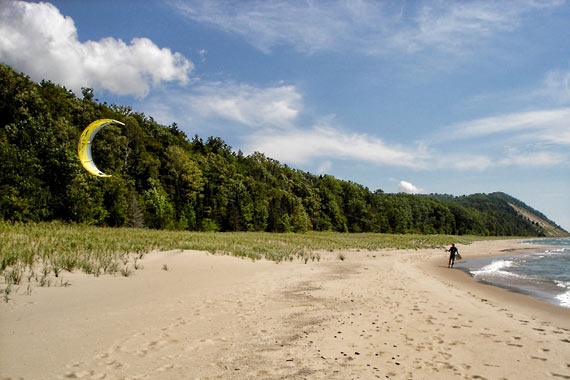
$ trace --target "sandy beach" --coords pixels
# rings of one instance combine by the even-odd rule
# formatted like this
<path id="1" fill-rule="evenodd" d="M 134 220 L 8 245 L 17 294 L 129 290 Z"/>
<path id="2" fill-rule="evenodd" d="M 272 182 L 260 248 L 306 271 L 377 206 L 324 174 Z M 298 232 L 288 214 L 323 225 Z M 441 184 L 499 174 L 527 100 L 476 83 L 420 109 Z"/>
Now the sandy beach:
<path id="1" fill-rule="evenodd" d="M 564 309 L 494 287 L 477 283 L 461 271 L 447 269 L 447 255 L 442 249 L 410 251 L 399 250 L 343 252 L 344 260 L 339 260 L 339 252 L 322 253 L 320 262 L 301 262 L 273 263 L 188 251 L 157 252 L 149 254 L 142 260 L 143 269 L 128 277 L 103 276 L 98 278 L 78 273 L 63 273 L 70 287 L 34 288 L 30 295 L 25 294 L 25 285 L 8 301 L 0 304 L 0 379 L 304 379 L 570 379 L 570 309 Z M 459 247 L 464 259 L 475 256 L 502 254 L 504 250 L 525 248 L 515 241 L 487 241 Z"/>

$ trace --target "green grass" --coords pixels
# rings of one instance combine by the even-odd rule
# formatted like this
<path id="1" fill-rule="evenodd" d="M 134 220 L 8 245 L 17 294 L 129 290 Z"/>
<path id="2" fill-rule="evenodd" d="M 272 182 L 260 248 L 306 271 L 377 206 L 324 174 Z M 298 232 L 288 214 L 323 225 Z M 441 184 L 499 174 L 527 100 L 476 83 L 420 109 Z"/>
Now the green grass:
<path id="1" fill-rule="evenodd" d="M 358 234 L 323 232 L 312 232 L 301 234 L 286 234 L 251 232 L 228 232 L 224 233 L 204 232 L 170 231 L 127 228 L 106 228 L 83 225 L 73 225 L 56 222 L 32 224 L 16 224 L 0 221 L 0 274 L 4 276 L 5 284 L 19 284 L 25 273 L 34 273 L 39 267 L 44 279 L 51 273 L 55 277 L 60 276 L 61 272 L 78 270 L 97 276 L 104 274 L 118 274 L 127 275 L 127 264 L 135 270 L 140 268 L 138 262 L 146 253 L 156 250 L 197 250 L 249 258 L 254 260 L 263 258 L 277 262 L 298 259 L 306 261 L 320 259 L 319 252 L 346 250 L 376 250 L 389 248 L 406 249 L 436 248 L 446 246 L 452 243 L 467 244 L 484 238 L 471 236 L 427 235 L 403 235 L 364 233 Z"/>

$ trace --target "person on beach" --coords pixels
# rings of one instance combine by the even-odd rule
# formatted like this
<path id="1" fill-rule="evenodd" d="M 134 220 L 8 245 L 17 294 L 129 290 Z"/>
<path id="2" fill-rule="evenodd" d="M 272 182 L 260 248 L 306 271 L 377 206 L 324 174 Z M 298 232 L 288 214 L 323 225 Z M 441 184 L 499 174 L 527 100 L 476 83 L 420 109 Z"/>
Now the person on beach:
<path id="1" fill-rule="evenodd" d="M 455 260 L 456 254 L 458 254 L 458 250 L 453 243 L 452 243 L 450 248 L 445 251 L 451 252 L 450 253 L 448 267 L 449 268 L 453 268 L 453 267 Z"/>

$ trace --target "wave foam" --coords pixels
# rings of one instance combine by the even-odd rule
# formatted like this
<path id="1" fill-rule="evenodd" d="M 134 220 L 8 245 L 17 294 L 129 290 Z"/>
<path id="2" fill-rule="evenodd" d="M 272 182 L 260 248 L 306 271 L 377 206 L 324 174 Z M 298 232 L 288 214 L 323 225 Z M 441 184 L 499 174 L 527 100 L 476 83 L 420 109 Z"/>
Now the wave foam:
<path id="1" fill-rule="evenodd" d="M 556 280 L 553 282 L 555 282 L 557 286 L 562 288 L 566 288 L 570 289 L 570 281 L 560 281 Z"/>
<path id="2" fill-rule="evenodd" d="M 559 304 L 564 307 L 570 308 L 570 291 L 567 291 L 567 292 L 560 294 L 554 297 L 561 303 Z"/>
<path id="3" fill-rule="evenodd" d="M 510 267 L 513 265 L 513 261 L 509 260 L 498 260 L 494 261 L 478 270 L 470 272 L 475 276 L 487 276 L 491 275 L 493 276 L 514 277 L 520 277 L 519 275 L 506 271 L 502 270 L 502 269 Z"/>
<path id="4" fill-rule="evenodd" d="M 550 255 L 559 255 L 568 252 L 568 249 L 566 248 L 554 248 L 552 249 L 548 249 L 544 250 L 543 254 Z"/>

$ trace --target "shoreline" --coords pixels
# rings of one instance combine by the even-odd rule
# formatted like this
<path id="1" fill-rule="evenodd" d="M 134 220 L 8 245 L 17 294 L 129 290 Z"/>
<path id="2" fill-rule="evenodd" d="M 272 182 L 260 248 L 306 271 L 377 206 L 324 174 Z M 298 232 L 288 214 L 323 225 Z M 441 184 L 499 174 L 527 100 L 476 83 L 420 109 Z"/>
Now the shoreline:
<path id="1" fill-rule="evenodd" d="M 319 379 L 375 378 L 406 379 L 447 379 L 466 378 L 505 379 L 570 378 L 570 311 L 488 285 L 481 284 L 460 271 L 447 269 L 447 254 L 441 249 L 416 250 L 343 251 L 344 260 L 339 260 L 339 252 L 323 252 L 319 263 L 255 261 L 194 251 L 155 252 L 142 259 L 143 269 L 128 278 L 111 276 L 96 278 L 78 273 L 71 276 L 71 286 L 64 288 L 39 288 L 29 295 L 19 295 L 10 303 L 0 305 L 0 378 L 25 379 L 186 379 L 275 379 L 296 378 Z M 520 246 L 516 241 L 486 241 L 458 247 L 465 259 L 475 254 L 500 255 L 502 249 Z"/>
<path id="2" fill-rule="evenodd" d="M 440 259 L 433 258 L 432 260 L 426 263 L 423 269 L 444 279 L 455 283 L 457 287 L 467 292 L 472 292 L 482 296 L 481 297 L 497 304 L 501 304 L 520 311 L 530 311 L 533 316 L 539 317 L 550 320 L 567 329 L 570 329 L 570 309 L 537 299 L 530 295 L 508 289 L 495 285 L 484 282 L 478 281 L 466 271 L 459 268 L 454 268 L 450 271 L 446 262 L 444 266 Z M 461 252 L 468 251 L 468 257 L 463 256 L 465 260 L 476 258 L 484 258 L 499 257 L 509 255 L 524 254 L 533 249 L 547 247 L 553 247 L 548 245 L 534 245 L 530 248 L 524 243 L 512 241 L 512 247 L 484 253 L 469 252 L 467 246 L 462 246 Z"/>

